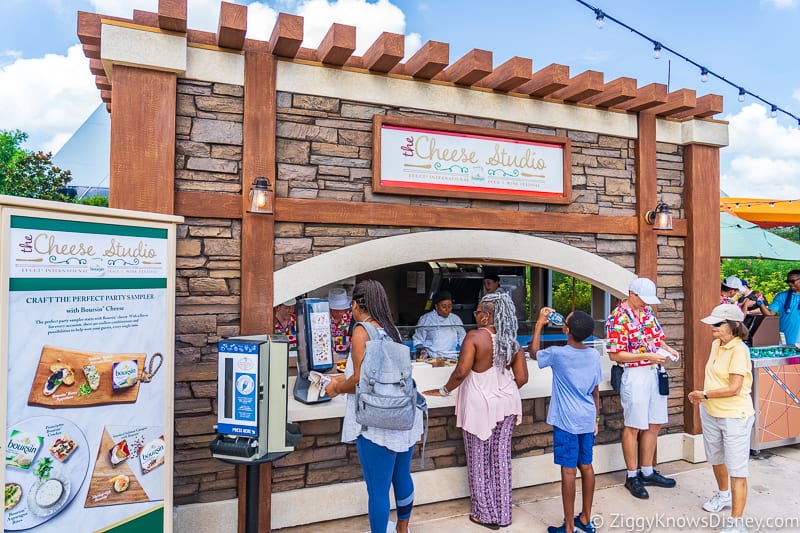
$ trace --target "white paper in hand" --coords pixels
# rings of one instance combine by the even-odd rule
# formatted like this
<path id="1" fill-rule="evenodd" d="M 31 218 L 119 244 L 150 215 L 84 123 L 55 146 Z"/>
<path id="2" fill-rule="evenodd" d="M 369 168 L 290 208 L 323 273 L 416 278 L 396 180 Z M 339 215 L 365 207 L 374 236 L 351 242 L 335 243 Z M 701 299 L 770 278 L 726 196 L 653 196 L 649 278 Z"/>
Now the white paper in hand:
<path id="1" fill-rule="evenodd" d="M 665 357 L 673 361 L 677 361 L 679 359 L 675 355 L 665 349 L 661 347 L 659 347 L 656 353 Z"/>

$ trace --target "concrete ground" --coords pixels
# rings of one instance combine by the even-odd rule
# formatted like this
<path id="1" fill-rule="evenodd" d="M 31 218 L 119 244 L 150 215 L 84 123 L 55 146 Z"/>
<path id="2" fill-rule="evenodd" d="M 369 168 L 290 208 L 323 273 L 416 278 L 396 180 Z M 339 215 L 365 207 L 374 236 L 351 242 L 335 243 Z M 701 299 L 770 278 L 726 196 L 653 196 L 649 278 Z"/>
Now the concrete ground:
<path id="1" fill-rule="evenodd" d="M 674 532 L 715 531 L 723 527 L 730 508 L 716 515 L 705 511 L 700 507 L 715 488 L 712 471 L 708 463 L 692 464 L 681 460 L 658 466 L 663 474 L 673 476 L 677 481 L 677 487 L 672 489 L 649 487 L 650 498 L 644 501 L 633 498 L 623 486 L 625 472 L 615 472 L 597 476 L 593 513 L 599 531 L 620 532 Z M 751 460 L 748 499 L 745 513 L 750 531 L 800 532 L 800 491 L 797 486 L 800 475 L 800 444 L 766 450 Z M 559 482 L 514 490 L 513 524 L 500 530 L 504 532 L 545 532 L 548 525 L 560 525 L 563 521 Z M 479 532 L 489 530 L 468 522 L 470 504 L 468 498 L 415 507 L 411 521 L 412 533 Z M 369 530 L 367 516 L 356 517 L 276 530 L 282 533 L 359 533 Z M 575 498 L 580 502 L 580 494 Z"/>

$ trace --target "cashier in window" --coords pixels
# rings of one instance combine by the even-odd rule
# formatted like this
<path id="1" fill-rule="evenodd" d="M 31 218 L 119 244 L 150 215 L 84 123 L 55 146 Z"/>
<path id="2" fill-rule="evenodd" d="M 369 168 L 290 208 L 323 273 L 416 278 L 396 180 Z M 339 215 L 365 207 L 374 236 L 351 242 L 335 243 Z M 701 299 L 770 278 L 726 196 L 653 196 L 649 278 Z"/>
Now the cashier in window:
<path id="1" fill-rule="evenodd" d="M 432 301 L 435 309 L 420 316 L 413 338 L 414 347 L 419 357 L 433 357 L 443 352 L 452 352 L 457 351 L 466 335 L 462 320 L 451 311 L 453 307 L 451 294 L 446 291 L 440 291 L 435 294 Z"/>
<path id="2" fill-rule="evenodd" d="M 334 351 L 337 355 L 337 359 L 345 358 L 350 349 L 350 330 L 352 315 L 350 307 L 351 301 L 345 289 L 341 287 L 334 287 L 329 290 L 328 295 L 328 300 L 330 312 L 330 321 L 332 345 Z"/>

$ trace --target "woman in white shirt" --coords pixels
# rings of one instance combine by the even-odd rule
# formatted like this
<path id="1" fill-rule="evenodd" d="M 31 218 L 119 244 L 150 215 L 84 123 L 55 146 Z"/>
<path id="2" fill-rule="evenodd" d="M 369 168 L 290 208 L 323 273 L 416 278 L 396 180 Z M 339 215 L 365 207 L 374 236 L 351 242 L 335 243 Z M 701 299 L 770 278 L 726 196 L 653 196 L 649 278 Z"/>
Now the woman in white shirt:
<path id="1" fill-rule="evenodd" d="M 419 320 L 413 338 L 414 347 L 420 357 L 432 356 L 444 352 L 453 352 L 458 350 L 466 335 L 462 320 L 451 311 L 453 307 L 451 294 L 446 291 L 440 291 L 435 294 L 432 301 L 434 306 L 433 310 L 422 315 Z"/>

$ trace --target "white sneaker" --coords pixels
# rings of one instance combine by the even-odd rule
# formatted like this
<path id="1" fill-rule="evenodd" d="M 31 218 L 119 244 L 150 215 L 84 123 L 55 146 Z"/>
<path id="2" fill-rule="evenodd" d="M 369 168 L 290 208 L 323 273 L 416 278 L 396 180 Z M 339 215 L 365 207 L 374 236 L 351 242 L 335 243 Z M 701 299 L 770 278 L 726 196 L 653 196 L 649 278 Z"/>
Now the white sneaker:
<path id="1" fill-rule="evenodd" d="M 387 533 L 396 533 L 396 522 L 390 520 L 387 525 Z"/>
<path id="2" fill-rule="evenodd" d="M 711 498 L 705 502 L 702 506 L 703 509 L 709 512 L 716 513 L 721 511 L 727 507 L 731 507 L 731 501 L 732 503 L 730 492 L 728 495 L 724 495 L 719 491 L 715 491 Z"/>
<path id="3" fill-rule="evenodd" d="M 749 533 L 749 531 L 745 525 L 743 519 L 735 519 L 729 517 L 726 522 L 726 526 L 722 529 L 720 529 L 718 533 Z"/>

